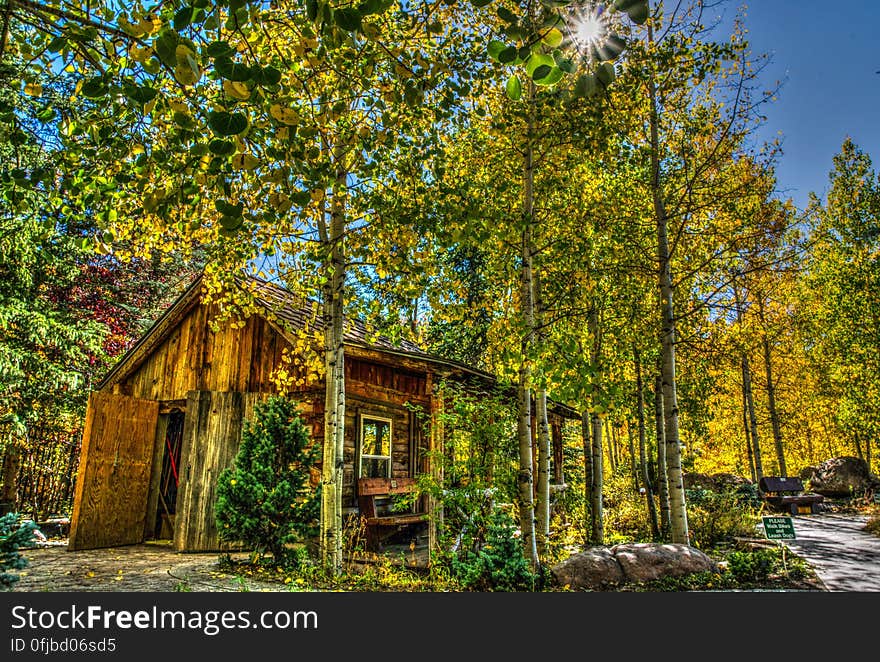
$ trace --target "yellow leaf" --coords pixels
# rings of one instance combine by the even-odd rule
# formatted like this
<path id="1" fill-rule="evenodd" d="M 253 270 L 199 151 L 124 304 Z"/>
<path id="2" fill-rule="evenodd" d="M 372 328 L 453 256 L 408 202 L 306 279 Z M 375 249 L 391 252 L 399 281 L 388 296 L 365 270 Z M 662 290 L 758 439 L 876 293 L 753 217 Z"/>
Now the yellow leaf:
<path id="1" fill-rule="evenodd" d="M 279 104 L 273 104 L 270 108 L 270 115 L 278 121 L 284 124 L 293 125 L 297 123 L 300 119 L 298 113 L 294 110 L 288 107 L 285 107 Z"/>
<path id="2" fill-rule="evenodd" d="M 144 63 L 153 55 L 153 50 L 148 47 L 141 48 L 134 44 L 132 44 L 129 49 L 129 54 L 131 58 L 140 63 Z"/>
<path id="3" fill-rule="evenodd" d="M 150 14 L 142 18 L 142 20 L 134 28 L 142 33 L 140 34 L 149 34 L 159 29 L 162 24 L 158 16 Z"/>
<path id="4" fill-rule="evenodd" d="M 235 170 L 252 170 L 259 165 L 259 160 L 251 154 L 243 153 L 235 155 L 232 160 L 232 165 Z"/>
<path id="5" fill-rule="evenodd" d="M 24 93 L 30 96 L 42 96 L 42 85 L 38 83 L 27 83 L 24 89 Z"/>
<path id="6" fill-rule="evenodd" d="M 246 85 L 242 82 L 227 80 L 223 80 L 223 88 L 227 95 L 236 99 L 242 100 L 246 100 L 250 98 L 251 92 Z"/>
<path id="7" fill-rule="evenodd" d="M 91 571 L 90 570 L 87 574 L 87 577 L 92 578 L 95 576 L 95 573 Z"/>

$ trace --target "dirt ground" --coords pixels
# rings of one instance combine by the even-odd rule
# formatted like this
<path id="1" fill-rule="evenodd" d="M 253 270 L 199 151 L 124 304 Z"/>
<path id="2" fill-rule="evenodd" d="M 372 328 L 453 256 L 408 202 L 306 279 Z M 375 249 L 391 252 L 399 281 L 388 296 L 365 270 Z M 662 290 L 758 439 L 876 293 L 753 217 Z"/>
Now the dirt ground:
<path id="1" fill-rule="evenodd" d="M 201 592 L 284 591 L 288 588 L 282 583 L 262 582 L 250 579 L 243 579 L 220 569 L 218 554 L 185 554 L 176 552 L 169 544 L 152 543 L 103 549 L 69 552 L 65 541 L 22 551 L 28 562 L 11 590 L 19 592 L 63 591 L 162 592 L 186 591 Z M 233 560 L 247 555 L 232 555 Z"/>

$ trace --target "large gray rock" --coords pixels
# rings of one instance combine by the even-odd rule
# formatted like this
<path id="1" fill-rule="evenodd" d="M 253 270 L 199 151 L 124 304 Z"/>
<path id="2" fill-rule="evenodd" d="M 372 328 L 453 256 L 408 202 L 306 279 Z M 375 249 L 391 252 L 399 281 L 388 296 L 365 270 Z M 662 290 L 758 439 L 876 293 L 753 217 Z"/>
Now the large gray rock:
<path id="1" fill-rule="evenodd" d="M 550 569 L 557 584 L 576 590 L 610 590 L 627 583 L 649 582 L 665 577 L 675 577 L 706 571 L 717 572 L 718 568 L 716 563 L 701 551 L 687 545 L 652 543 L 619 544 L 611 548 L 593 547 L 572 556 Z"/>
<path id="2" fill-rule="evenodd" d="M 556 582 L 561 586 L 566 586 L 574 590 L 604 590 L 615 587 L 625 581 L 623 570 L 608 548 L 602 547 L 594 547 L 573 555 L 567 559 L 552 567 L 551 572 Z"/>
<path id="3" fill-rule="evenodd" d="M 816 467 L 808 478 L 810 490 L 828 497 L 845 497 L 861 494 L 869 490 L 880 488 L 880 479 L 869 472 L 866 462 L 856 457 L 844 456 L 829 459 Z"/>
<path id="4" fill-rule="evenodd" d="M 704 553 L 688 545 L 678 544 L 637 543 L 616 545 L 610 549 L 621 567 L 628 582 L 634 583 L 649 582 L 665 577 L 676 577 L 701 572 L 714 572 L 718 570 L 716 563 Z"/>
<path id="5" fill-rule="evenodd" d="M 814 473 L 818 470 L 818 466 L 807 466 L 799 471 L 798 477 L 803 481 L 809 481 L 812 477 Z"/>

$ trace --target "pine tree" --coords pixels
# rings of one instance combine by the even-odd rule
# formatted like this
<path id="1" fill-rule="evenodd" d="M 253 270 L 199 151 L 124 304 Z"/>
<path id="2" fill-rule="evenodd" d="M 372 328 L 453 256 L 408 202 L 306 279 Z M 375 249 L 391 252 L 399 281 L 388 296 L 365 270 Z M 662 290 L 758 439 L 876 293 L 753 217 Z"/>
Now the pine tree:
<path id="1" fill-rule="evenodd" d="M 244 422 L 241 445 L 233 467 L 224 470 L 219 476 L 218 497 L 215 512 L 221 540 L 242 543 L 261 556 L 270 553 L 275 563 L 283 564 L 291 560 L 289 545 L 317 534 L 320 505 L 320 486 L 314 489 L 310 486 L 309 477 L 320 451 L 320 445 L 313 443 L 293 402 L 282 396 L 274 396 L 255 407 L 253 420 Z"/>
<path id="2" fill-rule="evenodd" d="M 18 580 L 18 576 L 6 571 L 25 568 L 28 561 L 17 551 L 21 548 L 33 546 L 35 525 L 32 521 L 19 524 L 19 519 L 17 513 L 8 513 L 0 518 L 0 589 L 9 589 Z"/>

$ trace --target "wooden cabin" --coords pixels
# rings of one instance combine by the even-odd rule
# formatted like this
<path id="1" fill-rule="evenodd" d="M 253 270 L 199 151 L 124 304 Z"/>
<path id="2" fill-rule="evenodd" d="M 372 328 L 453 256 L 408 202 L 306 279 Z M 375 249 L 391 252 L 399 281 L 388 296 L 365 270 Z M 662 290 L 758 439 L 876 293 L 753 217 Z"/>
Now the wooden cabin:
<path id="1" fill-rule="evenodd" d="M 218 310 L 215 304 L 204 303 L 201 277 L 194 282 L 100 382 L 88 401 L 68 549 L 77 550 L 138 543 L 151 539 L 170 539 L 178 551 L 217 551 L 227 547 L 219 541 L 214 515 L 217 476 L 237 455 L 243 420 L 251 418 L 255 403 L 278 391 L 277 370 L 296 373 L 297 384 L 281 388 L 297 401 L 315 440 L 322 439 L 324 419 L 324 382 L 296 359 L 306 344 L 320 348 L 322 322 L 318 306 L 266 281 L 248 278 L 240 283 L 255 293 L 256 311 L 242 325 L 227 321 L 212 329 Z M 346 405 L 343 500 L 347 514 L 358 514 L 358 479 L 367 478 L 409 479 L 427 471 L 428 432 L 417 422 L 413 407 L 433 413 L 441 406 L 434 387 L 441 379 L 453 378 L 477 384 L 494 384 L 493 375 L 427 353 L 414 344 L 373 337 L 362 321 L 349 321 L 345 334 Z M 555 403 L 551 409 L 556 483 L 562 483 L 562 420 L 579 416 L 574 411 Z"/>

